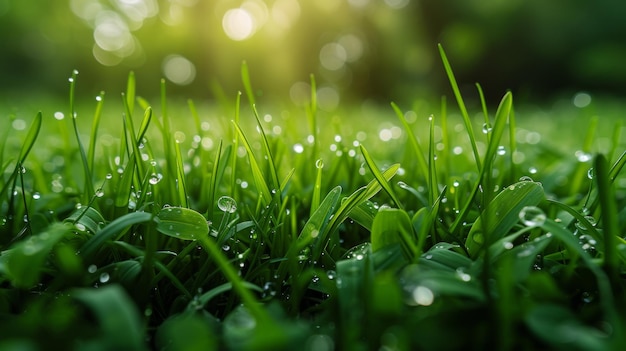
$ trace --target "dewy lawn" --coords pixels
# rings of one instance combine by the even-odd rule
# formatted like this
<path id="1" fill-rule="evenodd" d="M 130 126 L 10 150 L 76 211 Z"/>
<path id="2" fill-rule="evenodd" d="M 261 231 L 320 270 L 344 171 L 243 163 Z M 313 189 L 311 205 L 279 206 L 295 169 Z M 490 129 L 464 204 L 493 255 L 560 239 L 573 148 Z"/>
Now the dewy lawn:
<path id="1" fill-rule="evenodd" d="M 413 106 L 343 106 L 331 113 L 317 108 L 314 78 L 307 108 L 275 108 L 256 101 L 245 64 L 242 70 L 243 92 L 218 105 L 170 103 L 164 82 L 160 102 L 142 99 L 131 72 L 119 106 L 112 94 L 98 96 L 95 101 L 75 101 L 75 90 L 81 86 L 78 71 L 71 74 L 68 101 L 29 117 L 2 111 L 0 201 L 0 349 L 127 350 L 292 350 L 414 350 L 419 349 L 514 350 L 616 350 L 625 346 L 626 190 L 624 139 L 620 111 L 606 114 L 590 113 L 588 95 L 541 113 L 529 106 L 516 106 L 512 93 L 505 93 L 499 105 L 468 110 L 444 52 L 440 50 L 454 96 L 432 104 L 417 99 Z"/>

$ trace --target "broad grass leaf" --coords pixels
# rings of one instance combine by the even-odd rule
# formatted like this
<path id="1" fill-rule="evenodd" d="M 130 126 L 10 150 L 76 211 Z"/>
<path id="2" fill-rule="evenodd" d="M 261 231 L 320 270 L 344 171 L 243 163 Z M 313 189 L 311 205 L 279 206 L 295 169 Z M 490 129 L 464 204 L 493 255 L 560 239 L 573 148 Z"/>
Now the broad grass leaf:
<path id="1" fill-rule="evenodd" d="M 207 221 L 202 214 L 190 209 L 182 207 L 165 207 L 155 217 L 157 224 L 156 229 L 163 234 L 184 240 L 195 240 L 202 236 L 208 235 L 209 229 Z"/>
<path id="2" fill-rule="evenodd" d="M 455 271 L 460 268 L 464 268 L 469 269 L 474 262 L 466 256 L 449 249 L 456 247 L 454 245 L 443 243 L 438 243 L 429 250 L 422 254 L 419 260 L 418 264 L 437 270 Z"/>
<path id="3" fill-rule="evenodd" d="M 400 274 L 400 279 L 405 290 L 411 291 L 415 294 L 414 289 L 418 287 L 422 287 L 430 290 L 434 298 L 441 296 L 460 298 L 470 298 L 479 301 L 486 301 L 485 295 L 479 280 L 470 271 L 460 267 L 454 270 L 446 269 L 435 269 L 421 265 L 416 264 L 412 264 L 405 267 Z M 423 301 L 416 300 L 415 304 L 424 304 Z"/>
<path id="4" fill-rule="evenodd" d="M 71 296 L 85 305 L 91 310 L 101 330 L 100 337 L 98 343 L 102 349 L 117 350 L 146 350 L 143 337 L 145 331 L 142 326 L 141 319 L 134 303 L 119 285 L 109 285 L 103 286 L 98 289 L 78 289 L 71 291 Z"/>
<path id="5" fill-rule="evenodd" d="M 371 237 L 372 251 L 376 251 L 386 246 L 397 243 L 401 244 L 406 258 L 412 258 L 418 252 L 414 242 L 414 237 L 412 224 L 408 214 L 404 210 L 389 208 L 387 209 L 381 209 L 376 216 L 372 226 Z"/>
<path id="6" fill-rule="evenodd" d="M 101 214 L 95 208 L 88 206 L 90 207 L 82 207 L 77 209 L 68 216 L 63 222 L 71 223 L 80 231 L 84 232 L 85 231 L 93 233 L 97 233 L 105 223 L 105 220 Z"/>
<path id="7" fill-rule="evenodd" d="M 8 278 L 14 286 L 21 288 L 30 288 L 39 282 L 44 267 L 47 259 L 54 246 L 65 236 L 71 232 L 71 226 L 63 223 L 53 223 L 42 232 L 31 236 L 17 243 L 10 249 L 2 252 L 0 256 L 0 273 Z"/>
<path id="8" fill-rule="evenodd" d="M 497 195 L 487 206 L 473 225 L 466 240 L 466 246 L 471 255 L 475 257 L 480 251 L 486 243 L 492 243 L 507 235 L 513 226 L 519 222 L 519 213 L 525 206 L 537 206 L 545 197 L 543 189 L 540 183 L 529 181 L 521 181 L 506 188 Z"/>

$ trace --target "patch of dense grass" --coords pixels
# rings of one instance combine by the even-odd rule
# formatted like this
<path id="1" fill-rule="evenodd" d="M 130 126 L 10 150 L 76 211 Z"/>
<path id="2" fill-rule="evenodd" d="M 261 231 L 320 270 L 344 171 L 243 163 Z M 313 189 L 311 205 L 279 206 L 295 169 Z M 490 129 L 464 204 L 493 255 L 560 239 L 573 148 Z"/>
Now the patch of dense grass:
<path id="1" fill-rule="evenodd" d="M 607 350 L 626 345 L 624 278 L 626 258 L 626 187 L 622 171 L 626 158 L 620 122 L 615 123 L 612 134 L 597 136 L 596 128 L 617 121 L 592 118 L 584 125 L 589 131 L 571 137 L 551 128 L 559 121 L 516 119 L 512 94 L 506 93 L 496 110 L 489 112 L 485 103 L 475 116 L 469 114 L 442 49 L 442 56 L 460 113 L 445 100 L 429 113 L 420 100 L 408 109 L 394 104 L 384 111 L 369 106 L 330 113 L 318 110 L 314 88 L 307 108 L 266 112 L 256 105 L 246 67 L 241 72 L 245 92 L 216 107 L 169 105 L 164 82 L 160 103 L 153 104 L 136 95 L 134 77 L 131 73 L 119 111 L 106 110 L 108 96 L 99 95 L 91 113 L 74 101 L 77 72 L 70 79 L 69 109 L 64 113 L 39 113 L 30 122 L 11 115 L 0 138 L 0 164 L 4 172 L 0 182 L 0 344 L 2 348 L 46 349 L 52 344 L 61 349 L 218 349 L 395 350 L 424 349 L 556 349 Z"/>

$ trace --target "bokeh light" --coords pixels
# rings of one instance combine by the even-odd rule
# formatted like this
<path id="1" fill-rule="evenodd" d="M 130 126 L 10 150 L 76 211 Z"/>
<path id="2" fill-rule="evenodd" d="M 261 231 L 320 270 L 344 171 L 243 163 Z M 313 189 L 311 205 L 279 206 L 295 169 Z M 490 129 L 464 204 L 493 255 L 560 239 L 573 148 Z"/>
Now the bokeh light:
<path id="1" fill-rule="evenodd" d="M 193 82 L 196 76 L 196 70 L 195 66 L 191 61 L 184 57 L 179 55 L 170 55 L 165 58 L 163 62 L 163 73 L 168 80 L 178 85 L 187 85 Z"/>

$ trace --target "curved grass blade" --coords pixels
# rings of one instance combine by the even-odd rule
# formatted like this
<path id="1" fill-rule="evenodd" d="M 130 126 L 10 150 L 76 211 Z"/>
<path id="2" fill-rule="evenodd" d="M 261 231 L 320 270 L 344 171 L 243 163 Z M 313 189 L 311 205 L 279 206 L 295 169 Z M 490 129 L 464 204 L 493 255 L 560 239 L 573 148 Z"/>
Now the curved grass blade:
<path id="1" fill-rule="evenodd" d="M 368 167 L 374 176 L 381 186 L 385 191 L 391 198 L 397 207 L 401 209 L 403 208 L 402 202 L 400 201 L 392 188 L 385 177 L 383 175 L 378 169 L 376 165 L 365 148 L 361 143 L 359 146 Z"/>
<path id="2" fill-rule="evenodd" d="M 243 142 L 243 144 L 247 152 L 253 177 L 254 182 L 257 189 L 262 197 L 262 200 L 266 201 L 270 201 L 272 197 L 264 176 L 255 158 L 251 147 L 245 135 L 239 126 L 239 125 L 233 122 L 233 124 L 240 138 Z"/>
<path id="3" fill-rule="evenodd" d="M 409 141 L 413 149 L 418 162 L 419 167 L 422 173 L 423 173 L 424 179 L 428 179 L 429 175 L 428 166 L 425 159 L 424 154 L 418 140 L 399 107 L 394 103 L 392 101 L 391 105 L 398 118 L 399 118 L 404 127 L 405 131 L 407 132 Z"/>
<path id="4" fill-rule="evenodd" d="M 507 235 L 511 228 L 519 222 L 519 213 L 523 207 L 530 206 L 537 206 L 545 197 L 543 189 L 540 183 L 528 181 L 522 181 L 508 187 L 501 192 L 490 202 L 471 228 L 465 243 L 468 251 L 475 258 L 486 243 L 488 245 Z"/>
<path id="5" fill-rule="evenodd" d="M 446 73 L 448 77 L 454 94 L 460 109 L 467 132 L 469 137 L 475 160 L 478 170 L 481 170 L 481 165 L 480 156 L 478 152 L 475 135 L 473 131 L 472 123 L 468 113 L 461 94 L 453 72 L 446 55 L 444 50 L 441 44 L 438 44 L 440 54 Z"/>
<path id="6" fill-rule="evenodd" d="M 104 101 L 105 92 L 103 91 L 96 97 L 96 101 L 97 101 L 93 119 L 90 137 L 90 142 L 88 150 L 88 161 L 89 169 L 93 171 L 94 167 L 95 150 L 97 143 L 97 136 L 101 117 L 102 113 L 102 109 Z"/>
<path id="7" fill-rule="evenodd" d="M 79 253 L 82 257 L 87 258 L 92 257 L 96 252 L 105 242 L 118 240 L 120 238 L 125 234 L 128 228 L 134 225 L 145 223 L 151 221 L 153 217 L 152 213 L 142 212 L 132 212 L 122 216 L 109 223 L 93 236 L 80 248 Z"/>
<path id="8" fill-rule="evenodd" d="M 8 250 L 2 252 L 0 256 L 0 274 L 9 278 L 13 285 L 17 287 L 26 289 L 30 288 L 39 282 L 43 270 L 47 259 L 54 246 L 64 237 L 71 232 L 71 226 L 65 223 L 53 223 L 40 233 L 29 237 L 16 243 L 13 247 Z"/>
<path id="9" fill-rule="evenodd" d="M 10 185 L 12 184 L 25 160 L 28 155 L 32 149 L 41 129 L 42 122 L 43 118 L 41 110 L 36 115 L 31 125 L 27 134 L 26 138 L 23 143 L 18 157 L 18 161 L 15 170 L 11 174 L 8 180 L 4 184 L 4 185 L 0 191 L 0 198 L 3 198 L 5 193 Z"/>
<path id="10" fill-rule="evenodd" d="M 209 227 L 206 219 L 199 213 L 193 210 L 183 207 L 165 207 L 159 211 L 155 217 L 156 225 L 156 230 L 163 234 L 183 240 L 196 240 L 200 237 L 208 235 Z"/>
<path id="11" fill-rule="evenodd" d="M 101 334 L 98 345 L 104 349 L 133 350 L 145 350 L 143 336 L 145 332 L 142 326 L 141 319 L 135 305 L 121 287 L 117 285 L 110 285 L 95 289 L 76 289 L 71 291 L 71 296 L 84 304 L 94 312 L 94 317 L 96 318 L 101 329 Z"/>
<path id="12" fill-rule="evenodd" d="M 418 254 L 418 250 L 414 242 L 413 226 L 408 215 L 404 210 L 390 208 L 386 209 L 381 209 L 377 214 L 373 221 L 371 233 L 371 246 L 373 253 L 386 246 L 399 243 L 403 249 L 403 253 L 407 259 L 412 260 Z"/>
<path id="13" fill-rule="evenodd" d="M 242 63 L 241 70 L 241 74 L 242 82 L 244 86 L 244 89 L 248 98 L 249 102 L 252 107 L 255 105 L 255 99 L 251 84 L 248 66 L 246 61 L 244 60 Z"/>

